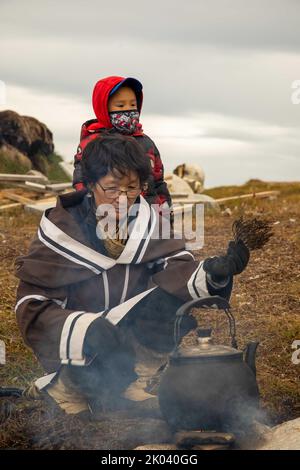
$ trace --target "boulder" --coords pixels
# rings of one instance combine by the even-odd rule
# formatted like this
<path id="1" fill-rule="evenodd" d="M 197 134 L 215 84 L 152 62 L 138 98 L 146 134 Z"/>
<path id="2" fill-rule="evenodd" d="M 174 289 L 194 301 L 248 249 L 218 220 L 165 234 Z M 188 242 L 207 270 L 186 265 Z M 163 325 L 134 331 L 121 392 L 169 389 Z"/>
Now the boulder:
<path id="1" fill-rule="evenodd" d="M 167 182 L 168 188 L 171 194 L 173 193 L 180 194 L 187 194 L 192 195 L 194 194 L 192 189 L 188 183 L 177 175 L 173 174 L 173 175 L 166 176 L 166 180 Z"/>
<path id="2" fill-rule="evenodd" d="M 257 446 L 257 450 L 300 450 L 300 418 L 296 418 L 298 419 L 291 420 L 274 427 L 267 433 L 264 434 L 264 442 Z"/>
<path id="3" fill-rule="evenodd" d="M 192 189 L 194 193 L 199 193 L 203 192 L 204 188 L 205 174 L 203 170 L 200 166 L 195 164 L 191 165 L 183 163 L 185 164 L 178 165 L 174 170 L 173 173 L 181 178 L 187 182 Z"/>
<path id="4" fill-rule="evenodd" d="M 267 426 L 257 422 L 254 423 L 252 431 L 243 435 L 238 437 L 238 448 L 242 450 L 300 450 L 300 417 L 283 423 L 274 427 Z"/>
<path id="5" fill-rule="evenodd" d="M 47 156 L 54 152 L 53 135 L 47 126 L 36 119 L 28 116 L 22 116 L 13 111 L 8 110 L 0 112 L 0 145 L 9 145 L 17 149 L 28 157 L 29 157 L 32 162 L 35 156 L 41 154 Z"/>

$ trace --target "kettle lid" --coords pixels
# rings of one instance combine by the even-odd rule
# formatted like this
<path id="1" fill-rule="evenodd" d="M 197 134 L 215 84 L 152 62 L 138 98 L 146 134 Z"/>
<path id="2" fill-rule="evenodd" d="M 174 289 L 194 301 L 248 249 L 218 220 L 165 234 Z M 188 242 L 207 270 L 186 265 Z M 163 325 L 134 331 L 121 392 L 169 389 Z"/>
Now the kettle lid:
<path id="1" fill-rule="evenodd" d="M 205 329 L 197 328 L 198 339 L 198 344 L 191 346 L 181 346 L 176 350 L 173 353 L 170 357 L 171 362 L 179 362 L 209 360 L 243 360 L 243 353 L 235 348 L 223 345 L 215 344 L 211 344 L 211 335 L 212 329 Z"/>

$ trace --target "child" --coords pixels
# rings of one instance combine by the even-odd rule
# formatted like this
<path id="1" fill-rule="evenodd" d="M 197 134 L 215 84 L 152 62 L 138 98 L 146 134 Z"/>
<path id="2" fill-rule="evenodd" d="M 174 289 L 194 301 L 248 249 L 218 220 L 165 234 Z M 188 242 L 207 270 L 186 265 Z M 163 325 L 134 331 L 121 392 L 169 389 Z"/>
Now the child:
<path id="1" fill-rule="evenodd" d="M 79 145 L 74 160 L 74 164 L 73 185 L 76 190 L 84 190 L 84 185 L 82 175 L 81 162 L 83 150 L 90 141 L 102 134 L 113 133 L 118 133 L 132 135 L 142 147 L 151 161 L 152 172 L 152 176 L 143 195 L 150 204 L 166 205 L 171 206 L 171 198 L 166 184 L 164 180 L 164 170 L 158 149 L 154 143 L 148 136 L 143 133 L 142 125 L 138 122 L 143 102 L 142 84 L 137 80 L 133 78 L 125 78 L 117 76 L 112 76 L 99 80 L 96 84 L 93 91 L 92 102 L 94 111 L 97 119 L 93 119 L 86 122 L 82 125 Z"/>

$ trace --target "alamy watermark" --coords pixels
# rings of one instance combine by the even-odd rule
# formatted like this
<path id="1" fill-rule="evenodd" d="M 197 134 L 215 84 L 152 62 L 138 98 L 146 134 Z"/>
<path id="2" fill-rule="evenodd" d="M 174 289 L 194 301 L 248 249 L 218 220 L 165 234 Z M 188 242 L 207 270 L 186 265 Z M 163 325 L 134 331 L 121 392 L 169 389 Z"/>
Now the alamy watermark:
<path id="1" fill-rule="evenodd" d="M 292 355 L 292 363 L 296 365 L 300 364 L 300 340 L 294 340 L 291 347 L 293 348 L 291 349 L 295 349 L 295 351 Z"/>
<path id="2" fill-rule="evenodd" d="M 197 204 L 194 208 L 189 204 L 180 205 L 175 203 L 172 208 L 152 204 L 149 214 L 149 206 L 145 206 L 140 204 L 134 204 L 128 208 L 127 203 L 127 199 L 123 202 L 119 201 L 118 205 L 110 204 L 102 204 L 97 207 L 96 216 L 98 221 L 96 231 L 98 238 L 103 239 L 111 238 L 112 239 L 125 240 L 130 236 L 130 240 L 151 239 L 161 240 L 172 239 L 184 239 L 186 248 L 190 250 L 197 250 L 203 248 L 204 244 L 204 204 Z M 161 217 L 157 217 L 160 213 Z"/>
<path id="3" fill-rule="evenodd" d="M 6 354 L 5 345 L 4 341 L 0 340 L 0 365 L 5 365 L 6 361 Z"/>
<path id="4" fill-rule="evenodd" d="M 6 104 L 6 88 L 5 84 L 1 79 L 0 81 L 0 106 Z"/>
<path id="5" fill-rule="evenodd" d="M 291 100 L 292 104 L 300 104 L 300 80 L 294 80 L 292 83 L 291 88 L 294 90 L 291 95 Z"/>

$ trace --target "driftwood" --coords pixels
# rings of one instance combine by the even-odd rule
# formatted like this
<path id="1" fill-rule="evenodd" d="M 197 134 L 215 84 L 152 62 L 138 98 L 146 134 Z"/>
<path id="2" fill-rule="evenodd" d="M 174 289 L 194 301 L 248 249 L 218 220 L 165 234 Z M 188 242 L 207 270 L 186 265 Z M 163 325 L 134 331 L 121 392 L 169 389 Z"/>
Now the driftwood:
<path id="1" fill-rule="evenodd" d="M 27 181 L 25 181 L 25 185 L 24 186 L 19 185 L 19 187 L 23 187 L 26 189 L 32 189 L 33 191 L 42 192 L 44 192 L 43 193 L 48 191 L 46 187 L 46 185 L 38 183 Z"/>
<path id="2" fill-rule="evenodd" d="M 29 204 L 25 204 L 25 210 L 31 212 L 43 212 L 47 209 L 55 206 L 56 204 L 56 197 L 52 197 L 52 198 L 45 199 L 41 199 L 37 201 L 33 201 Z"/>
<path id="3" fill-rule="evenodd" d="M 255 193 L 255 192 L 247 194 L 237 196 L 233 196 L 222 198 L 213 199 L 215 202 L 220 204 L 231 201 L 235 200 L 253 198 L 266 198 L 272 196 L 276 196 L 280 194 L 280 191 L 267 191 Z M 182 204 L 187 203 L 192 204 L 196 204 L 202 202 L 199 196 L 199 199 L 195 193 L 194 199 L 192 195 L 186 194 L 170 193 L 174 203 Z"/>
<path id="4" fill-rule="evenodd" d="M 272 196 L 278 196 L 281 192 L 276 190 L 272 190 L 270 191 L 256 192 L 235 196 L 233 196 L 215 199 L 219 203 L 228 202 L 234 200 L 244 199 L 251 198 L 266 198 Z"/>
<path id="5" fill-rule="evenodd" d="M 43 183 L 48 182 L 48 178 L 42 175 L 37 175 L 17 174 L 10 174 L 6 173 L 4 174 L 0 174 L 0 182 L 7 182 L 14 181 L 25 182 L 27 181 L 39 183 L 39 182 Z"/>
<path id="6" fill-rule="evenodd" d="M 2 205 L 0 207 L 0 212 L 3 211 L 7 210 L 12 209 L 23 206 L 23 204 L 21 203 L 10 203 L 12 204 L 8 204 Z"/>
<path id="7" fill-rule="evenodd" d="M 197 204 L 201 203 L 204 204 L 209 201 L 202 200 L 199 198 L 187 197 L 189 198 L 173 198 L 173 203 L 176 204 Z M 216 199 L 215 201 L 217 201 Z"/>
<path id="8" fill-rule="evenodd" d="M 4 197 L 4 198 L 24 204 L 33 203 L 35 202 L 35 201 L 31 199 L 12 192 L 8 190 L 3 190 L 2 193 Z"/>
<path id="9" fill-rule="evenodd" d="M 57 192 L 62 191 L 66 189 L 72 188 L 72 183 L 70 182 L 65 182 L 67 183 L 63 183 L 47 184 L 46 186 L 47 190 L 54 191 L 52 192 Z"/>

